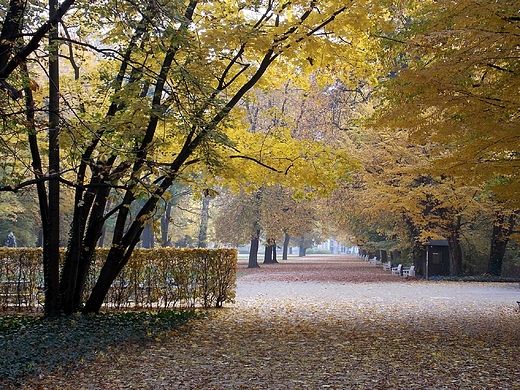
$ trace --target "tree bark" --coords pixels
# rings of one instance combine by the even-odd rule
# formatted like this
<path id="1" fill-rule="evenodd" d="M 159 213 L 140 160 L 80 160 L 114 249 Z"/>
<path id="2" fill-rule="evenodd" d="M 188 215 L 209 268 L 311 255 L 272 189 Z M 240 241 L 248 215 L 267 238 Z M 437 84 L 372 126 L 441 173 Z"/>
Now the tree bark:
<path id="1" fill-rule="evenodd" d="M 260 230 L 256 230 L 255 234 L 251 238 L 251 244 L 250 248 L 248 264 L 248 268 L 259 268 L 258 259 L 258 252 L 259 244 Z"/>
<path id="2" fill-rule="evenodd" d="M 496 276 L 500 276 L 502 272 L 502 267 L 506 249 L 508 243 L 515 226 L 515 222 L 516 216 L 514 212 L 509 214 L 502 212 L 497 212 L 494 219 L 490 249 L 490 255 L 487 268 L 487 273 Z"/>
<path id="3" fill-rule="evenodd" d="M 275 239 L 267 239 L 267 244 L 265 249 L 264 264 L 272 264 L 277 263 L 276 254 L 276 243 Z"/>
<path id="4" fill-rule="evenodd" d="M 290 236 L 285 232 L 284 233 L 284 238 L 282 256 L 282 260 L 287 260 L 288 258 L 288 249 L 290 240 Z"/>
<path id="5" fill-rule="evenodd" d="M 59 295 L 60 239 L 60 186 L 58 178 L 50 179 L 48 184 L 49 216 L 48 223 L 45 228 L 48 229 L 46 248 L 48 255 L 46 258 L 47 264 L 44 264 L 45 304 L 44 312 L 46 317 L 53 317 L 59 315 Z M 57 27 L 49 32 L 49 41 L 50 47 L 49 58 L 49 138 L 48 142 L 49 148 L 48 154 L 49 160 L 49 174 L 60 174 L 59 126 L 60 122 L 59 103 L 59 53 L 57 41 L 58 35 Z M 49 0 L 49 9 L 50 19 L 54 18 L 58 4 L 57 0 Z"/>

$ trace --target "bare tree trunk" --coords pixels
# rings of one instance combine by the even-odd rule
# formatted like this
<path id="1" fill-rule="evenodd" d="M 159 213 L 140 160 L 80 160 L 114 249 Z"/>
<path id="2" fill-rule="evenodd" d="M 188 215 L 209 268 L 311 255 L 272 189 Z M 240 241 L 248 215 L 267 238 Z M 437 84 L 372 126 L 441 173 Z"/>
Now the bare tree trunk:
<path id="1" fill-rule="evenodd" d="M 300 240 L 299 251 L 298 257 L 304 257 L 306 256 L 306 252 L 307 248 L 305 244 L 305 240 L 303 236 L 302 236 Z"/>
<path id="2" fill-rule="evenodd" d="M 260 234 L 260 230 L 256 230 L 256 231 L 255 235 L 251 237 L 251 245 L 249 254 L 248 267 L 249 268 L 259 268 L 258 259 L 259 238 Z"/>
<path id="3" fill-rule="evenodd" d="M 282 256 L 282 260 L 287 260 L 288 256 L 288 249 L 289 245 L 290 237 L 285 231 L 284 233 L 284 238 Z"/>
<path id="4" fill-rule="evenodd" d="M 264 259 L 263 263 L 265 264 L 269 264 L 272 263 L 272 253 L 271 246 L 269 245 L 265 245 L 264 255 Z"/>
<path id="5" fill-rule="evenodd" d="M 508 242 L 513 231 L 514 230 L 516 214 L 512 213 L 497 212 L 494 219 L 490 249 L 490 255 L 487 268 L 487 273 L 492 275 L 501 276 L 503 261 Z"/>
<path id="6" fill-rule="evenodd" d="M 272 238 L 267 240 L 267 244 L 265 249 L 264 264 L 272 264 L 277 263 L 276 256 L 276 243 L 275 239 L 272 239 Z"/>
<path id="7" fill-rule="evenodd" d="M 46 316 L 51 317 L 59 315 L 59 273 L 60 255 L 59 250 L 60 244 L 59 240 L 60 236 L 60 185 L 57 176 L 55 179 L 51 179 L 48 184 L 49 214 L 48 225 L 43 229 L 47 229 L 47 237 L 45 241 L 44 248 L 48 252 L 45 258 L 47 262 L 44 266 L 45 302 L 45 306 L 44 311 Z M 49 34 L 49 113 L 49 149 L 48 153 L 49 159 L 49 173 L 52 175 L 60 175 L 59 127 L 60 118 L 59 115 L 59 66 L 58 57 L 59 51 L 57 42 L 58 34 L 57 28 L 53 28 Z M 49 16 L 52 18 L 58 6 L 58 0 L 49 0 Z"/>
<path id="8" fill-rule="evenodd" d="M 201 220 L 198 238 L 198 248 L 207 248 L 207 234 L 209 218 L 209 206 L 211 198 L 209 195 L 205 195 L 202 202 L 201 216 Z"/>

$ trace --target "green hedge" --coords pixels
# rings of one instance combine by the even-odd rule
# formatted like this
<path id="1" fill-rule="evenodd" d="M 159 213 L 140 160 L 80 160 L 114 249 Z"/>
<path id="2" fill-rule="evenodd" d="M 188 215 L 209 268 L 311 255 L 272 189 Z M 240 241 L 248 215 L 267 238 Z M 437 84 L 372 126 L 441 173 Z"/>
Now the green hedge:
<path id="1" fill-rule="evenodd" d="M 140 308 L 154 308 L 221 307 L 224 302 L 233 302 L 235 297 L 235 289 L 238 252 L 234 249 L 190 249 L 162 248 L 160 249 L 135 249 L 129 262 L 114 282 L 105 300 L 105 307 L 121 309 Z M 3 309 L 16 308 L 20 310 L 39 310 L 43 305 L 43 291 L 42 252 L 41 248 L 13 248 L 1 247 L 0 252 L 0 304 Z M 97 248 L 84 293 L 88 297 L 108 253 L 107 248 Z"/>

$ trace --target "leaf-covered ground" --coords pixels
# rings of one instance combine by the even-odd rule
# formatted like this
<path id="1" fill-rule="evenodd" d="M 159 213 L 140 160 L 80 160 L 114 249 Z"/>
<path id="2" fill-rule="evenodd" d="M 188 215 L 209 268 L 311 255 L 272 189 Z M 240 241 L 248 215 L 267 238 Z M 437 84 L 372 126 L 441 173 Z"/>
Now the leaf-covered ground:
<path id="1" fill-rule="evenodd" d="M 153 343 L 126 343 L 120 347 L 110 347 L 92 363 L 26 380 L 21 388 L 58 389 L 376 389 L 520 389 L 520 314 L 516 301 L 520 301 L 520 290 L 517 283 L 490 283 L 432 282 L 403 279 L 352 258 L 334 258 L 334 261 L 297 261 L 250 270 L 240 265 L 236 304 L 214 312 L 207 318 L 195 321 L 181 330 L 171 332 Z"/>

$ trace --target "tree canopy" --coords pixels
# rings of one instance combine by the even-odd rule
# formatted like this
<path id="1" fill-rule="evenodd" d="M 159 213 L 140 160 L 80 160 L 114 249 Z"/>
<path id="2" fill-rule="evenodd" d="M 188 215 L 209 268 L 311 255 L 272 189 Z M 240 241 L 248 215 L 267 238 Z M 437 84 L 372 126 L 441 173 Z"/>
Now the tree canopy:
<path id="1" fill-rule="evenodd" d="M 519 164 L 520 126 L 518 94 L 520 90 L 520 67 L 518 48 L 520 21 L 518 17 L 518 5 L 511 1 L 495 2 L 483 2 L 471 0 L 463 0 L 455 3 L 448 1 L 436 1 L 412 14 L 403 30 L 393 38 L 386 54 L 395 60 L 390 79 L 382 84 L 381 92 L 384 99 L 378 113 L 378 125 L 407 129 L 412 143 L 432 145 L 431 152 L 435 159 L 433 167 L 436 171 L 458 176 L 465 185 L 484 185 L 495 194 L 497 200 L 514 209 L 519 207 Z"/>
<path id="2" fill-rule="evenodd" d="M 234 109 L 253 87 L 264 89 L 280 86 L 289 79 L 301 81 L 314 71 L 321 83 L 338 79 L 350 83 L 361 78 L 372 79 L 379 68 L 373 36 L 390 27 L 389 6 L 383 1 L 344 2 L 303 0 L 293 1 L 153 1 L 142 3 L 111 1 L 92 2 L 68 0 L 59 7 L 51 2 L 49 21 L 41 22 L 40 10 L 47 5 L 36 2 L 11 2 L 5 5 L 0 70 L 3 91 L 1 105 L 3 118 L 1 190 L 14 191 L 36 183 L 44 229 L 46 286 L 46 313 L 51 316 L 61 311 L 70 313 L 81 307 L 80 297 L 94 248 L 108 217 L 115 217 L 110 253 L 83 311 L 98 312 L 111 283 L 126 263 L 159 201 L 175 182 L 201 189 L 212 185 L 220 178 L 250 183 L 267 177 L 252 169 L 262 167 L 274 183 L 278 180 L 292 182 L 315 179 L 310 158 L 331 152 L 328 146 L 314 142 L 295 140 L 288 130 L 282 128 L 268 134 L 250 133 L 243 120 L 243 110 Z M 73 190 L 74 207 L 66 259 L 60 270 L 53 255 L 58 244 L 55 234 L 59 186 Z M 145 199 L 137 210 L 131 207 L 139 198 Z M 50 32 L 49 45 L 43 45 L 43 38 Z M 307 161 L 307 166 L 294 164 L 295 160 Z M 308 153 L 310 159 L 301 159 L 300 153 Z"/>

